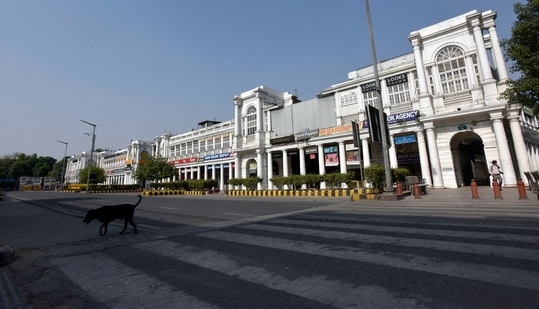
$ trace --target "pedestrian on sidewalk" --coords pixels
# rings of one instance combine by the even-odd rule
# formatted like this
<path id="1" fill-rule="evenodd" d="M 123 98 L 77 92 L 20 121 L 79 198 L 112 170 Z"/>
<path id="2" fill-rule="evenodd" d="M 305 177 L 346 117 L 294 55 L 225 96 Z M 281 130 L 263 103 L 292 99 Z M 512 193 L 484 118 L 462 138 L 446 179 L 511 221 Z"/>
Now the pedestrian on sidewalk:
<path id="1" fill-rule="evenodd" d="M 500 186 L 500 190 L 502 188 L 502 184 L 503 180 L 502 176 L 501 176 L 503 173 L 500 166 L 498 165 L 496 160 L 493 160 L 492 163 L 489 168 L 489 174 L 491 175 L 492 179 L 497 181 Z"/>

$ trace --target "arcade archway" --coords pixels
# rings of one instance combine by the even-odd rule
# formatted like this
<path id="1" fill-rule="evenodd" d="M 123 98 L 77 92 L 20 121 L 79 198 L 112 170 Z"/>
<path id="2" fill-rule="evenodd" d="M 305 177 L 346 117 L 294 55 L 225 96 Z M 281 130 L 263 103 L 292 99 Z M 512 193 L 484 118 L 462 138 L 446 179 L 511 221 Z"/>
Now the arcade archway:
<path id="1" fill-rule="evenodd" d="M 470 131 L 456 133 L 451 139 L 450 143 L 456 180 L 459 186 L 466 186 L 470 185 L 472 179 L 475 179 L 478 185 L 489 185 L 489 180 L 488 167 L 485 155 L 483 141 L 479 135 Z"/>

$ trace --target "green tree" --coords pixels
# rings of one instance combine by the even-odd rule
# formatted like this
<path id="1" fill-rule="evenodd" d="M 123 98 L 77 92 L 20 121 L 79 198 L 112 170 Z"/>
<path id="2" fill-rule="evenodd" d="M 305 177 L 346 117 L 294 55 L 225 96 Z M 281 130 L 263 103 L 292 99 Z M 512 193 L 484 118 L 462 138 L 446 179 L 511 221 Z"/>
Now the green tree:
<path id="1" fill-rule="evenodd" d="M 539 53 L 537 52 L 539 49 L 539 0 L 528 0 L 526 4 L 518 2 L 514 4 L 514 11 L 518 18 L 513 25 L 512 30 L 512 37 L 501 41 L 502 48 L 504 49 L 507 61 L 511 61 L 510 72 L 515 73 L 520 73 L 520 77 L 516 79 L 510 79 L 508 83 L 508 89 L 502 93 L 502 97 L 506 99 L 511 103 L 519 103 L 532 109 L 536 115 L 539 113 Z"/>
<path id="2" fill-rule="evenodd" d="M 90 170 L 90 184 L 96 184 L 104 182 L 106 179 L 105 170 L 101 168 L 94 166 L 92 166 Z M 82 169 L 79 174 L 79 183 L 82 184 L 86 184 L 88 180 L 88 167 Z"/>
<path id="3" fill-rule="evenodd" d="M 141 183 L 147 180 L 153 180 L 157 181 L 172 177 L 175 175 L 176 171 L 175 167 L 171 164 L 164 158 L 156 158 L 150 156 L 144 160 L 143 164 L 139 164 L 136 169 L 134 175 L 135 179 L 139 180 Z"/>
<path id="4" fill-rule="evenodd" d="M 16 154 L 12 154 L 14 155 L 5 155 L 4 157 L 0 158 L 0 178 L 11 178 L 11 177 L 9 173 L 11 165 L 13 165 L 16 161 Z"/>

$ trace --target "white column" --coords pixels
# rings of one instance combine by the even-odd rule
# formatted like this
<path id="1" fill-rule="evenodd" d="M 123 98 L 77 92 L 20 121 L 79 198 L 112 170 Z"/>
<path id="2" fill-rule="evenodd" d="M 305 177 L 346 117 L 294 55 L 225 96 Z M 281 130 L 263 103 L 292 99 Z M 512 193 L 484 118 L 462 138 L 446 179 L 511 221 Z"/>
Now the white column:
<path id="1" fill-rule="evenodd" d="M 488 28 L 491 43 L 492 47 L 492 52 L 493 58 L 495 62 L 499 77 L 500 81 L 508 80 L 508 74 L 502 50 L 499 41 L 495 25 L 494 19 L 490 19 L 483 22 L 485 27 Z"/>
<path id="2" fill-rule="evenodd" d="M 345 151 L 344 142 L 340 142 L 338 143 L 339 151 L 339 159 L 340 173 L 346 173 L 347 169 L 346 168 L 346 158 Z"/>
<path id="3" fill-rule="evenodd" d="M 419 97 L 428 95 L 428 89 L 425 72 L 424 64 L 421 51 L 421 39 L 418 32 L 414 37 L 410 39 L 413 46 L 418 82 L 419 84 Z"/>
<path id="4" fill-rule="evenodd" d="M 489 82 L 493 81 L 493 78 L 484 42 L 483 35 L 479 19 L 478 17 L 471 20 L 471 24 L 473 29 L 473 34 L 475 43 L 476 43 L 479 62 L 484 83 L 485 82 Z"/>
<path id="5" fill-rule="evenodd" d="M 234 159 L 234 178 L 241 178 L 241 162 L 239 154 L 236 153 L 236 157 Z"/>
<path id="6" fill-rule="evenodd" d="M 444 188 L 444 186 L 441 168 L 437 146 L 436 138 L 434 130 L 434 127 L 432 123 L 426 123 L 425 126 L 427 134 L 427 140 L 431 161 L 431 169 L 433 181 L 433 188 Z"/>
<path id="7" fill-rule="evenodd" d="M 288 156 L 286 148 L 285 150 L 282 150 L 283 172 L 283 176 L 286 177 L 288 176 Z"/>
<path id="8" fill-rule="evenodd" d="M 366 137 L 365 139 L 361 139 L 362 145 L 363 163 L 363 168 L 369 167 L 371 165 L 370 163 L 369 144 L 368 140 Z"/>
<path id="9" fill-rule="evenodd" d="M 305 156 L 305 148 L 303 147 L 299 147 L 299 153 L 300 171 L 300 175 L 305 175 L 306 173 Z"/>
<path id="10" fill-rule="evenodd" d="M 430 171 L 428 154 L 425 141 L 424 135 L 422 130 L 416 132 L 420 161 L 421 170 L 422 178 L 426 179 L 426 183 L 430 185 L 432 185 L 431 175 Z"/>
<path id="11" fill-rule="evenodd" d="M 287 150 L 282 150 L 283 171 L 283 177 L 288 177 L 288 157 Z M 283 189 L 287 190 L 288 189 L 289 189 L 288 185 L 283 185 Z"/>
<path id="12" fill-rule="evenodd" d="M 215 164 L 211 164 L 212 169 L 211 170 L 211 179 L 214 180 L 216 179 L 216 166 Z"/>
<path id="13" fill-rule="evenodd" d="M 256 151 L 257 155 L 257 176 L 263 179 L 265 178 L 264 171 L 263 166 L 264 168 L 263 153 L 259 150 Z M 262 181 L 257 184 L 257 190 L 262 190 L 263 188 L 263 181 Z"/>
<path id="14" fill-rule="evenodd" d="M 344 142 L 339 142 L 338 147 L 339 145 L 339 159 L 340 173 L 344 174 L 347 172 L 346 157 Z M 347 184 L 345 183 L 341 183 L 341 188 L 347 188 Z"/>
<path id="15" fill-rule="evenodd" d="M 509 121 L 511 133 L 516 154 L 517 162 L 520 173 L 517 178 L 521 179 L 525 182 L 526 186 L 528 183 L 527 179 L 523 172 L 531 171 L 530 160 L 526 149 L 526 145 L 523 137 L 519 119 L 520 113 L 520 107 L 518 108 L 509 109 L 507 117 Z"/>
<path id="16" fill-rule="evenodd" d="M 318 155 L 319 173 L 321 175 L 325 175 L 325 163 L 323 149 L 323 145 L 318 145 Z M 326 189 L 326 185 L 325 181 L 322 181 L 320 184 L 320 189 Z"/>
<path id="17" fill-rule="evenodd" d="M 224 190 L 224 165 L 222 162 L 220 165 L 220 174 L 219 185 L 219 189 L 220 191 Z"/>
<path id="18" fill-rule="evenodd" d="M 496 140 L 498 151 L 500 165 L 503 172 L 503 187 L 516 187 L 516 177 L 511 157 L 507 139 L 504 128 L 503 121 L 502 122 L 503 116 L 501 112 L 490 113 L 490 118 L 493 124 L 493 128 Z"/>
<path id="19" fill-rule="evenodd" d="M 235 177 L 234 174 L 235 170 L 237 170 L 237 166 L 234 160 L 233 162 L 229 162 L 229 179 Z M 227 188 L 227 190 L 230 190 L 230 185 L 228 185 Z"/>
<path id="20" fill-rule="evenodd" d="M 398 161 L 396 152 L 396 148 L 394 142 L 394 138 L 393 134 L 390 134 L 390 142 L 391 146 L 388 145 L 389 149 L 388 148 L 389 153 L 390 165 L 391 168 L 397 168 L 398 166 Z"/>
<path id="21" fill-rule="evenodd" d="M 273 185 L 270 179 L 273 178 L 273 160 L 271 152 L 267 152 L 267 159 L 268 163 L 267 165 L 268 183 L 267 181 L 268 190 L 272 190 L 273 189 Z"/>
<path id="22" fill-rule="evenodd" d="M 305 150 L 303 146 L 301 147 L 299 147 L 299 155 L 300 171 L 300 175 L 304 175 L 306 174 L 305 157 Z M 306 189 L 306 184 L 302 184 L 301 190 L 302 189 Z"/>
<path id="23" fill-rule="evenodd" d="M 235 117 L 235 135 L 239 137 L 241 134 L 241 114 L 242 100 L 240 97 L 236 96 L 234 97 Z"/>

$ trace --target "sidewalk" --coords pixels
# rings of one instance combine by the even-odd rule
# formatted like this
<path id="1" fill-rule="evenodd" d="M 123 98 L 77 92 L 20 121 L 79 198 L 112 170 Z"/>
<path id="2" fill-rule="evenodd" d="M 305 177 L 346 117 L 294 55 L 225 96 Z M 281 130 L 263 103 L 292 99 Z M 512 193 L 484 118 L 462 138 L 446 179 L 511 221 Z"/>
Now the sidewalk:
<path id="1" fill-rule="evenodd" d="M 425 202 L 436 203 L 472 204 L 501 204 L 505 205 L 509 204 L 522 205 L 535 205 L 539 208 L 539 201 L 536 194 L 526 189 L 526 193 L 527 199 L 521 199 L 517 188 L 503 188 L 501 192 L 501 199 L 496 199 L 493 190 L 490 186 L 478 186 L 478 199 L 473 199 L 472 194 L 471 187 L 468 186 L 455 189 L 428 189 L 426 195 L 421 195 L 419 199 L 418 199 L 413 195 L 405 197 L 403 202 L 408 203 L 421 203 Z"/>

